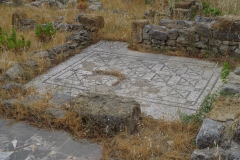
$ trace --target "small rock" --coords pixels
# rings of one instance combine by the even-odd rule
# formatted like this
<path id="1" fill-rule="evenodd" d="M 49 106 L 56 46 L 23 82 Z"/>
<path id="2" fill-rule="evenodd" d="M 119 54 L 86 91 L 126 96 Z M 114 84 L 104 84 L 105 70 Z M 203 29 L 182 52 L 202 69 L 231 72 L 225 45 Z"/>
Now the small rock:
<path id="1" fill-rule="evenodd" d="M 47 109 L 48 114 L 52 115 L 53 116 L 55 117 L 53 118 L 60 119 L 58 118 L 63 118 L 64 116 L 67 112 L 66 110 L 58 108 L 51 108 Z"/>
<path id="2" fill-rule="evenodd" d="M 220 149 L 216 148 L 212 148 L 210 149 L 204 149 L 198 150 L 200 149 L 195 149 L 191 156 L 191 160 L 213 160 L 224 159 L 224 157 L 220 155 L 222 155 L 222 149 L 218 148 Z"/>
<path id="3" fill-rule="evenodd" d="M 38 52 L 33 52 L 35 53 L 31 54 L 31 57 L 36 58 L 44 59 L 48 57 L 50 57 L 50 53 L 47 51 L 36 51 Z"/>
<path id="4" fill-rule="evenodd" d="M 201 49 L 207 49 L 207 45 L 206 45 L 201 42 L 197 42 L 196 44 L 195 42 L 195 47 Z"/>
<path id="5" fill-rule="evenodd" d="M 43 101 L 44 99 L 44 97 L 40 95 L 32 94 L 34 95 L 30 95 L 24 98 L 21 103 L 24 107 L 26 107 L 30 108 L 37 103 Z"/>
<path id="6" fill-rule="evenodd" d="M 240 75 L 240 66 L 238 67 L 234 70 L 234 74 L 239 75 Z"/>
<path id="7" fill-rule="evenodd" d="M 222 132 L 224 128 L 224 126 L 222 124 L 207 118 L 208 119 L 204 119 L 203 123 L 197 136 L 196 141 L 198 148 L 201 149 L 209 147 L 213 147 L 214 146 L 214 142 L 216 142 L 216 144 L 219 144 L 221 141 Z"/>
<path id="8" fill-rule="evenodd" d="M 229 94 L 233 94 L 240 93 L 240 87 L 234 84 L 224 84 L 221 91 Z"/>
<path id="9" fill-rule="evenodd" d="M 69 45 L 66 43 L 64 44 L 62 44 L 57 46 L 53 48 L 53 51 L 57 54 L 61 54 L 59 53 L 65 52 L 69 49 Z"/>
<path id="10" fill-rule="evenodd" d="M 6 74 L 6 77 L 10 78 L 12 80 L 19 79 L 20 78 L 21 80 L 22 75 L 23 77 L 24 72 L 23 68 L 21 66 L 17 64 L 14 65 L 14 66 L 7 70 L 5 74 Z"/>
<path id="11" fill-rule="evenodd" d="M 71 95 L 64 93 L 56 93 L 53 97 L 49 102 L 52 104 L 56 107 L 60 107 L 64 105 L 72 99 Z"/>
<path id="12" fill-rule="evenodd" d="M 27 60 L 24 64 L 24 65 L 26 68 L 36 70 L 38 67 L 38 62 L 34 60 L 30 59 L 31 60 Z"/>
<path id="13" fill-rule="evenodd" d="M 179 35 L 179 34 L 178 30 L 174 29 L 171 29 L 167 31 L 167 35 L 170 40 L 176 40 Z"/>

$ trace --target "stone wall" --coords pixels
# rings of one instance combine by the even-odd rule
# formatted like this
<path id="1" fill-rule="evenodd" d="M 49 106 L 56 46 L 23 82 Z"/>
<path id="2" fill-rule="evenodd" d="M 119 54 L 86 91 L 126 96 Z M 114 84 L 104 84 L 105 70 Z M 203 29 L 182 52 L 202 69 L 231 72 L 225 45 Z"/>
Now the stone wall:
<path id="1" fill-rule="evenodd" d="M 170 20 L 164 19 L 160 21 L 159 25 L 154 25 L 148 24 L 142 27 L 142 33 L 139 32 L 141 41 L 136 42 L 141 45 L 143 45 L 157 49 L 166 49 L 175 51 L 180 48 L 184 48 L 188 52 L 196 54 L 211 54 L 216 55 L 225 54 L 240 55 L 240 17 L 230 16 L 219 17 L 215 18 L 204 17 L 196 16 L 195 21 L 179 20 Z M 142 25 L 142 20 L 132 22 L 136 27 L 136 24 Z M 136 44 L 135 37 L 132 37 L 133 43 Z"/>

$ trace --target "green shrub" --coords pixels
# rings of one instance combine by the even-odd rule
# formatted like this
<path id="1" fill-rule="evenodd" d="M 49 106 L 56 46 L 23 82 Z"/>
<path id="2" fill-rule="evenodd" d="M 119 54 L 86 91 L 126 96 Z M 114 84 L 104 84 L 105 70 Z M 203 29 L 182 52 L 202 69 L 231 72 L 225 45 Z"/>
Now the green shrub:
<path id="1" fill-rule="evenodd" d="M 7 49 L 12 50 L 16 52 L 18 52 L 30 47 L 31 45 L 31 41 L 29 40 L 25 41 L 25 39 L 23 35 L 20 35 L 20 39 L 17 39 L 16 31 L 13 28 L 10 33 L 9 35 L 7 32 L 3 31 L 1 27 L 0 28 L 0 45 L 3 49 Z"/>
<path id="2" fill-rule="evenodd" d="M 188 115 L 184 113 L 179 112 L 181 122 L 185 124 L 194 123 L 198 123 L 200 122 L 205 118 L 206 114 L 210 112 L 212 108 L 212 106 L 216 99 L 217 95 L 215 94 L 208 94 L 205 98 L 200 107 L 198 111 L 197 110 L 195 114 Z"/>
<path id="3" fill-rule="evenodd" d="M 35 30 L 35 35 L 41 40 L 39 41 L 45 42 L 51 40 L 52 40 L 56 33 L 56 29 L 52 26 L 50 22 L 49 22 L 45 25 L 47 26 L 43 26 L 39 24 L 38 24 L 36 29 Z"/>
<path id="4" fill-rule="evenodd" d="M 221 15 L 222 13 L 220 9 L 215 7 L 213 9 L 211 6 L 210 2 L 203 2 L 203 9 L 204 7 L 203 12 L 205 16 L 214 16 L 215 17 Z"/>
<path id="5" fill-rule="evenodd" d="M 220 74 L 222 82 L 225 83 L 227 82 L 227 78 L 230 73 L 230 67 L 228 63 L 226 62 L 224 62 L 223 67 L 221 71 L 221 76 Z"/>

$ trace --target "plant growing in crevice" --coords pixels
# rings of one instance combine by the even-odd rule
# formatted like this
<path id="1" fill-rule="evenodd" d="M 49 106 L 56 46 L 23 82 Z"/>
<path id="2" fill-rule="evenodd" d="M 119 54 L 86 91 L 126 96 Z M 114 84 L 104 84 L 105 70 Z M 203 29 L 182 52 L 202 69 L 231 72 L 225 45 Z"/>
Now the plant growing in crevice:
<path id="1" fill-rule="evenodd" d="M 205 118 L 206 114 L 210 112 L 212 108 L 213 103 L 216 101 L 217 95 L 218 94 L 208 94 L 205 98 L 201 105 L 199 110 L 194 114 L 189 115 L 185 113 L 180 112 L 180 114 L 179 112 L 181 122 L 185 124 L 194 123 L 198 123 L 200 122 Z"/>
<path id="2" fill-rule="evenodd" d="M 221 71 L 221 76 L 220 74 L 221 78 L 221 79 L 223 83 L 227 83 L 227 78 L 230 73 L 230 67 L 228 63 L 226 62 L 224 62 L 223 67 Z"/>
<path id="3" fill-rule="evenodd" d="M 56 29 L 54 28 L 50 22 L 48 22 L 45 26 L 38 24 L 35 30 L 35 34 L 39 39 L 42 42 L 46 42 L 50 40 L 52 40 L 56 33 Z"/>

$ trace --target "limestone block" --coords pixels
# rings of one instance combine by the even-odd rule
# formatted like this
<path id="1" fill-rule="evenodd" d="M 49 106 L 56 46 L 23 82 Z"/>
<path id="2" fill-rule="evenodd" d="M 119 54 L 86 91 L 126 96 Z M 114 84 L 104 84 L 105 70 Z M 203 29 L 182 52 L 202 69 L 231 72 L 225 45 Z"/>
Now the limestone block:
<path id="1" fill-rule="evenodd" d="M 24 68 L 33 70 L 37 70 L 38 68 L 38 62 L 34 60 L 30 59 L 26 61 L 25 61 L 24 65 L 23 63 Z"/>
<path id="2" fill-rule="evenodd" d="M 145 26 L 149 24 L 149 21 L 144 19 L 145 20 L 136 20 L 132 22 L 132 27 L 131 31 L 132 41 L 134 44 L 139 43 L 141 43 L 143 39 L 143 30 Z"/>
<path id="3" fill-rule="evenodd" d="M 199 149 L 203 149 L 208 147 L 212 147 L 214 146 L 214 142 L 216 142 L 216 144 L 219 144 L 221 142 L 222 132 L 224 128 L 224 126 L 222 124 L 207 118 L 208 119 L 204 119 L 203 123 L 198 134 L 196 138 L 196 143 Z"/>
<path id="4" fill-rule="evenodd" d="M 62 44 L 54 47 L 53 49 L 54 53 L 58 54 L 66 52 L 69 48 L 69 45 L 65 43 L 66 44 Z"/>
<path id="5" fill-rule="evenodd" d="M 174 40 L 168 40 L 167 43 L 168 46 L 176 46 L 176 41 Z"/>
<path id="6" fill-rule="evenodd" d="M 149 31 L 149 35 L 152 39 L 156 39 L 162 41 L 166 41 L 168 38 L 166 30 L 167 29 L 162 27 L 164 26 L 156 26 Z"/>
<path id="7" fill-rule="evenodd" d="M 239 36 L 240 32 L 240 17 L 238 16 L 229 16 L 231 15 L 227 16 L 218 17 L 212 27 L 214 32 L 214 38 L 222 40 L 232 41 L 236 41 L 239 42 L 240 40 Z"/>
<path id="8" fill-rule="evenodd" d="M 210 45 L 216 46 L 220 47 L 222 43 L 220 40 L 212 39 L 210 39 L 209 42 Z"/>
<path id="9" fill-rule="evenodd" d="M 221 149 L 216 148 L 212 148 L 210 149 L 195 149 L 191 156 L 191 160 L 212 160 L 225 159 L 222 154 L 223 154 L 223 150 Z"/>
<path id="10" fill-rule="evenodd" d="M 198 22 L 200 23 L 196 23 L 195 26 L 195 32 L 201 36 L 208 38 L 211 38 L 213 34 L 212 32 L 211 25 L 210 23 L 202 22 Z"/>
<path id="11" fill-rule="evenodd" d="M 195 42 L 195 47 L 201 49 L 207 49 L 207 45 L 205 45 L 205 44 L 201 42 L 197 42 L 196 44 Z"/>
<path id="12" fill-rule="evenodd" d="M 6 76 L 12 80 L 14 80 L 22 77 L 24 72 L 24 70 L 20 65 L 16 64 L 14 66 L 7 70 L 5 74 L 6 74 Z"/>
<path id="13" fill-rule="evenodd" d="M 240 93 L 240 87 L 238 85 L 232 84 L 224 84 L 221 91 L 224 92 L 228 92 L 226 93 L 233 94 Z"/>
<path id="14" fill-rule="evenodd" d="M 194 26 L 195 22 L 186 20 L 176 20 L 175 23 L 176 25 L 182 27 L 186 27 L 186 28 Z"/>
<path id="15" fill-rule="evenodd" d="M 171 29 L 167 31 L 167 35 L 170 40 L 176 40 L 179 35 L 179 33 L 177 29 Z"/>
<path id="16" fill-rule="evenodd" d="M 106 95 L 87 92 L 89 93 L 84 93 L 80 94 L 74 99 L 70 101 L 70 105 L 71 109 L 75 112 L 80 116 L 81 116 L 85 123 L 97 124 L 97 126 L 100 132 L 109 135 L 114 135 L 122 131 L 126 131 L 130 133 L 133 133 L 139 119 L 141 111 L 140 108 L 140 104 L 131 98 L 122 97 L 115 95 Z"/>
<path id="17" fill-rule="evenodd" d="M 104 27 L 104 20 L 103 16 L 101 16 L 90 14 L 85 14 L 87 15 L 78 16 L 78 21 L 83 25 L 84 29 L 89 30 L 87 31 L 95 32 Z"/>
<path id="18" fill-rule="evenodd" d="M 189 40 L 188 42 L 184 37 L 180 36 L 177 38 L 177 44 L 182 45 L 180 46 L 185 46 L 189 44 Z"/>

